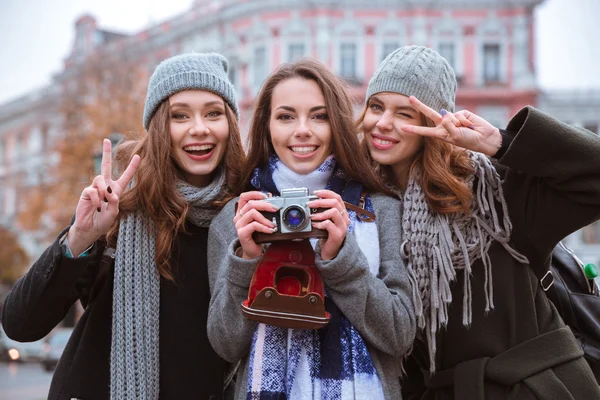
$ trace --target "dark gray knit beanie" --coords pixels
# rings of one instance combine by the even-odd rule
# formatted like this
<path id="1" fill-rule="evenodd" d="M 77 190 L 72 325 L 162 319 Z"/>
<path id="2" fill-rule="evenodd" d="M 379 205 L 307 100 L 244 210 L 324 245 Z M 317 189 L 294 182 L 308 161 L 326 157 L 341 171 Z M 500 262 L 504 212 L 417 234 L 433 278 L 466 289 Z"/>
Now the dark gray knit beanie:
<path id="1" fill-rule="evenodd" d="M 366 102 L 372 95 L 383 92 L 390 92 L 397 93 L 407 96 L 413 96 L 439 113 L 442 108 L 454 113 L 457 83 L 454 71 L 447 61 L 439 54 L 430 48 L 412 45 L 399 48 L 386 57 L 370 80 L 366 95 Z"/>
<path id="2" fill-rule="evenodd" d="M 217 53 L 188 53 L 169 58 L 161 62 L 156 68 L 150 79 L 144 110 L 143 119 L 144 128 L 148 131 L 151 120 L 159 105 L 171 95 L 184 90 L 203 90 L 212 92 L 222 97 L 239 118 L 239 112 L 234 88 L 228 78 L 228 62 L 225 57 Z"/>

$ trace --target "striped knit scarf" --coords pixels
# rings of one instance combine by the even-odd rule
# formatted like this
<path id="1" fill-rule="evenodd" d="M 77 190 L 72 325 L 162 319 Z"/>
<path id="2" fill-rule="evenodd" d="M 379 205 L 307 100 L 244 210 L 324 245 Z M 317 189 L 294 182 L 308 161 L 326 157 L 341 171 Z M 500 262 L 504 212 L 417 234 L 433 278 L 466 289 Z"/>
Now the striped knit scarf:
<path id="1" fill-rule="evenodd" d="M 528 259 L 510 246 L 510 242 L 512 227 L 503 193 L 501 179 L 489 159 L 481 153 L 469 152 L 471 163 L 475 168 L 475 172 L 468 183 L 474 194 L 471 211 L 468 215 L 461 213 L 449 215 L 436 213 L 430 210 L 424 194 L 419 184 L 421 180 L 421 171 L 416 167 L 412 171 L 406 191 L 403 196 L 403 222 L 404 242 L 402 246 L 406 254 L 407 267 L 413 290 L 413 297 L 418 325 L 424 332 L 428 346 L 431 372 L 435 372 L 436 334 L 440 328 L 448 323 L 448 306 L 452 301 L 451 284 L 456 278 L 457 271 L 462 269 L 464 274 L 463 303 L 463 325 L 470 326 L 472 319 L 472 298 L 471 283 L 472 265 L 476 260 L 481 259 L 484 267 L 485 278 L 486 312 L 494 308 L 493 297 L 492 266 L 488 251 L 493 241 L 499 242 L 514 259 L 522 263 L 528 263 Z M 501 205 L 501 216 L 496 209 L 496 203 Z"/>
<path id="2" fill-rule="evenodd" d="M 358 332 L 330 299 L 326 297 L 325 306 L 331 317 L 329 324 L 324 328 L 317 330 L 287 329 L 263 324 L 259 324 L 252 341 L 248 372 L 247 399 L 369 399 L 374 400 L 383 399 L 383 389 L 366 344 Z M 331 155 L 314 171 L 307 175 L 298 175 L 281 163 L 277 157 L 273 156 L 266 167 L 255 170 L 252 183 L 255 188 L 278 195 L 278 188 L 307 187 L 312 190 L 324 187 L 340 194 L 345 201 L 357 204 L 362 191 L 362 185 L 347 179 L 343 171 L 335 166 L 335 159 Z M 371 273 L 377 274 L 379 267 L 379 247 L 376 223 L 361 223 L 353 211 L 348 211 L 351 222 L 349 233 L 357 236 L 359 245 L 368 260 Z M 366 209 L 373 212 L 370 198 L 366 198 Z"/>
<path id="3" fill-rule="evenodd" d="M 110 399 L 133 399 L 159 400 L 159 321 L 160 299 L 160 278 L 155 261 L 155 232 L 151 222 L 139 211 L 126 216 L 120 221 L 114 275 L 113 300 L 112 335 L 110 365 Z M 224 169 L 220 168 L 210 185 L 200 189 L 180 180 L 177 184 L 177 190 L 189 205 L 188 220 L 198 226 L 207 227 L 219 210 L 211 206 L 212 202 L 222 197 L 225 181 Z"/>

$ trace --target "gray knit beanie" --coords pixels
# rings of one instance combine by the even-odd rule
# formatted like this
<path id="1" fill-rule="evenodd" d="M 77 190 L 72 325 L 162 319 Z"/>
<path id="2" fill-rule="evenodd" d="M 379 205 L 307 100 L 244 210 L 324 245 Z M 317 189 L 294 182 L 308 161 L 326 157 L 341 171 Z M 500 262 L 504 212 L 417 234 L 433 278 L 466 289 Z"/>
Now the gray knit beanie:
<path id="1" fill-rule="evenodd" d="M 413 45 L 399 48 L 386 57 L 370 80 L 366 95 L 366 102 L 372 95 L 383 92 L 390 92 L 397 93 L 407 96 L 413 96 L 439 113 L 442 108 L 454 113 L 457 83 L 454 71 L 447 61 L 435 51 L 426 47 Z"/>
<path id="2" fill-rule="evenodd" d="M 203 90 L 212 92 L 222 97 L 239 118 L 239 112 L 234 88 L 228 79 L 228 62 L 225 57 L 217 53 L 188 53 L 169 58 L 161 62 L 156 68 L 150 79 L 143 115 L 144 128 L 148 130 L 152 117 L 161 103 L 171 95 L 184 90 Z"/>

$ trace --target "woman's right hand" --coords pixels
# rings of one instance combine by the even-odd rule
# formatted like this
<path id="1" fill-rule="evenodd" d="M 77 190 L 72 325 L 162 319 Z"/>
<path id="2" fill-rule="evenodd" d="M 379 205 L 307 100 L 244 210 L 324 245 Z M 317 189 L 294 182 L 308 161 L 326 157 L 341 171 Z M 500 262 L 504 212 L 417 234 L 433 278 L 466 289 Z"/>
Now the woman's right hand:
<path id="1" fill-rule="evenodd" d="M 402 131 L 425 136 L 434 137 L 457 146 L 474 151 L 480 152 L 492 157 L 497 153 L 502 144 L 502 137 L 499 130 L 484 119 L 473 113 L 465 110 L 460 111 L 456 113 L 451 113 L 444 110 L 442 115 L 421 102 L 413 96 L 409 96 L 409 101 L 412 106 L 436 124 L 435 127 L 416 126 L 406 124 L 401 127 Z"/>
<path id="2" fill-rule="evenodd" d="M 116 180 L 112 180 L 112 148 L 110 140 L 104 138 L 101 168 L 101 175 L 96 176 L 91 185 L 83 190 L 77 205 L 75 220 L 69 231 L 67 238 L 70 248 L 74 256 L 77 256 L 102 236 L 106 234 L 119 214 L 119 198 L 132 179 L 140 161 L 139 155 L 134 155 L 120 178 Z"/>
<path id="3" fill-rule="evenodd" d="M 260 211 L 274 212 L 278 210 L 277 207 L 267 202 L 261 201 L 267 198 L 266 194 L 256 191 L 241 193 L 238 203 L 237 211 L 233 220 L 238 236 L 239 241 L 242 248 L 242 258 L 247 259 L 253 259 L 262 255 L 263 246 L 256 243 L 251 235 L 256 231 L 270 234 L 274 232 L 275 225 L 264 216 Z"/>

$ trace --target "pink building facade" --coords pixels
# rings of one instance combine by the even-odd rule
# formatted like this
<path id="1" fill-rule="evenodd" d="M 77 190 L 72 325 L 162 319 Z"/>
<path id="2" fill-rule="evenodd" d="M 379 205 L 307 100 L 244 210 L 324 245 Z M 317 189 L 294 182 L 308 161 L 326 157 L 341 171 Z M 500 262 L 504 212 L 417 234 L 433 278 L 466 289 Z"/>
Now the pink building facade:
<path id="1" fill-rule="evenodd" d="M 83 16 L 75 24 L 76 36 L 72 52 L 65 61 L 64 66 L 40 100 L 33 94 L 0 106 L 0 216 L 0 224 L 18 229 L 15 218 L 21 194 L 37 182 L 32 171 L 53 162 L 52 155 L 45 151 L 56 140 L 60 140 L 61 123 L 55 110 L 70 80 L 92 54 L 123 54 L 138 61 L 150 73 L 159 61 L 170 56 L 185 52 L 220 52 L 230 60 L 230 78 L 238 93 L 242 112 L 242 128 L 246 130 L 255 97 L 265 77 L 280 64 L 303 57 L 317 58 L 346 80 L 356 101 L 356 111 L 360 111 L 369 79 L 384 57 L 399 46 L 417 44 L 433 47 L 451 62 L 459 81 L 457 108 L 474 111 L 498 126 L 503 126 L 516 111 L 526 104 L 538 105 L 538 91 L 535 79 L 534 8 L 544 0 L 514 0 L 506 3 L 489 0 L 459 0 L 450 2 L 434 0 L 239 0 L 196 0 L 189 10 L 172 19 L 164 21 L 132 35 L 124 35 L 102 30 L 92 16 Z M 38 253 L 45 244 L 31 240 L 26 247 L 33 254 Z M 33 167 L 23 160 L 27 156 L 37 156 L 40 162 Z M 17 116 L 7 111 L 15 107 L 23 110 Z"/>

